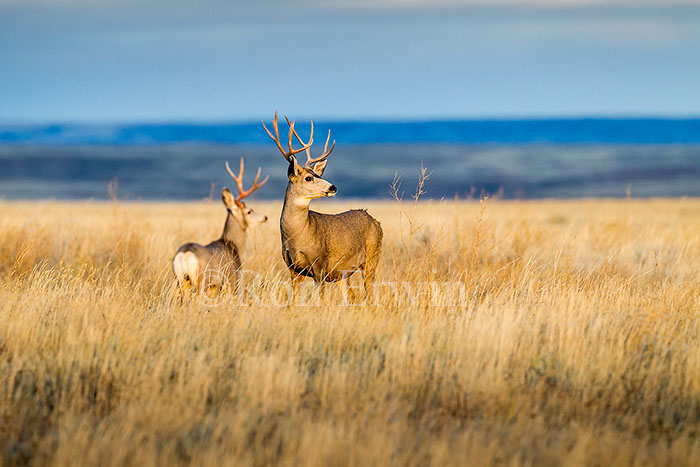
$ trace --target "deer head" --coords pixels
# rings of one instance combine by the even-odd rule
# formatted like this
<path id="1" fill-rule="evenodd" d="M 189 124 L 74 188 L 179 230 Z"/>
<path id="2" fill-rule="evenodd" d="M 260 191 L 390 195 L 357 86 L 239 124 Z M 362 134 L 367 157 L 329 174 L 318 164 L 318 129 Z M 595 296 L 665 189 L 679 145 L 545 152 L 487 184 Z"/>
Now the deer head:
<path id="1" fill-rule="evenodd" d="M 334 196 L 337 191 L 336 186 L 322 178 L 327 162 L 327 158 L 333 150 L 335 145 L 335 139 L 329 150 L 330 134 L 329 130 L 323 153 L 315 158 L 311 156 L 310 149 L 313 144 L 314 125 L 312 119 L 309 140 L 305 143 L 294 129 L 295 121 L 291 121 L 285 116 L 289 127 L 288 140 L 288 150 L 284 149 L 280 140 L 277 111 L 272 124 L 273 124 L 274 135 L 262 122 L 265 130 L 269 136 L 276 144 L 288 163 L 289 193 L 294 197 L 301 200 L 309 201 L 317 198 Z M 303 167 L 298 163 L 295 155 L 304 150 L 308 159 Z M 293 139 L 295 137 L 301 146 L 300 148 L 293 148 Z"/>
<path id="2" fill-rule="evenodd" d="M 224 187 L 222 191 L 222 200 L 228 211 L 238 222 L 244 230 L 248 227 L 260 224 L 267 221 L 267 216 L 262 214 L 257 213 L 251 208 L 247 207 L 242 200 L 264 185 L 268 180 L 269 176 L 259 183 L 259 179 L 261 174 L 261 169 L 259 168 L 252 187 L 247 190 L 243 189 L 244 159 L 241 157 L 239 175 L 235 175 L 226 161 L 226 168 L 231 177 L 235 180 L 239 193 L 235 198 L 228 188 Z"/>

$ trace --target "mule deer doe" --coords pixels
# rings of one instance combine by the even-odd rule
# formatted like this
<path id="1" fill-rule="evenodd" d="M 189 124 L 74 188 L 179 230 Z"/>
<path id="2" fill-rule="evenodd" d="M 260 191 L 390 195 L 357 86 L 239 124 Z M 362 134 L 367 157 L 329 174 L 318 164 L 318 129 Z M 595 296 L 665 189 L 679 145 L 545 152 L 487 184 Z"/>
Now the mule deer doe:
<path id="1" fill-rule="evenodd" d="M 192 291 L 205 292 L 209 295 L 219 291 L 228 283 L 232 291 L 236 290 L 238 279 L 238 271 L 241 266 L 241 254 L 245 245 L 247 228 L 267 221 L 267 216 L 253 211 L 242 200 L 264 185 L 269 177 L 258 183 L 260 175 L 260 168 L 251 188 L 245 191 L 243 187 L 244 161 L 241 157 L 239 176 L 235 175 L 226 161 L 226 170 L 235 181 L 240 194 L 235 198 L 225 186 L 222 191 L 222 200 L 227 210 L 227 217 L 221 237 L 205 246 L 195 243 L 187 243 L 179 247 L 173 259 L 173 269 L 183 298 L 190 295 Z"/>
<path id="2" fill-rule="evenodd" d="M 338 281 L 359 270 L 364 271 L 364 285 L 366 297 L 370 296 L 381 249 L 383 233 L 380 223 L 364 210 L 352 210 L 336 214 L 324 214 L 309 210 L 311 200 L 323 197 L 333 197 L 337 191 L 336 187 L 322 178 L 329 157 L 335 146 L 335 140 L 329 150 L 330 129 L 323 152 L 319 157 L 312 158 L 310 151 L 313 141 L 313 119 L 308 143 L 304 143 L 294 128 L 295 122 L 285 118 L 289 127 L 288 150 L 284 149 L 280 141 L 277 113 L 276 111 L 273 123 L 274 136 L 263 123 L 266 132 L 275 143 L 289 164 L 287 174 L 289 181 L 287 187 L 280 221 L 283 258 L 290 271 L 295 297 L 301 280 L 310 276 L 321 289 L 324 283 Z M 295 154 L 306 151 L 307 160 L 303 168 L 297 161 Z M 292 142 L 294 136 L 302 147 L 294 150 Z"/>

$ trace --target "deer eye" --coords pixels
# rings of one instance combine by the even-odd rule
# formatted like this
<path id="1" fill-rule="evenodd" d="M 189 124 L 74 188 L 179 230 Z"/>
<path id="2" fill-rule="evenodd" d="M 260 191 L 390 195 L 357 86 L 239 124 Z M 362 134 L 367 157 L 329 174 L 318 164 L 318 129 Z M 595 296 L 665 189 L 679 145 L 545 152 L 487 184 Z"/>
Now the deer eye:
<path id="1" fill-rule="evenodd" d="M 305 177 L 305 181 L 308 182 L 310 182 L 314 179 L 310 176 L 306 176 L 308 177 Z"/>

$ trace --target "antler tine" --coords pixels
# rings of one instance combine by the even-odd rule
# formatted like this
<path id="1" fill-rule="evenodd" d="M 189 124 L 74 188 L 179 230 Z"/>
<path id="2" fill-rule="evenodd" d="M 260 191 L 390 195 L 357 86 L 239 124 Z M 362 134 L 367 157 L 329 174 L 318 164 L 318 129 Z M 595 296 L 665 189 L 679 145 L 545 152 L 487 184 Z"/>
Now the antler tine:
<path id="1" fill-rule="evenodd" d="M 254 181 L 252 187 L 247 190 L 244 190 L 242 182 L 243 178 L 244 168 L 244 160 L 242 156 L 240 164 L 240 172 L 238 176 L 235 175 L 230 168 L 229 164 L 226 161 L 226 167 L 228 171 L 231 176 L 236 182 L 239 191 L 239 195 L 234 200 L 239 203 L 245 198 L 264 185 L 268 180 L 270 176 L 266 176 L 264 180 L 260 183 L 258 183 L 261 175 L 261 169 L 259 167 Z"/>
<path id="2" fill-rule="evenodd" d="M 254 181 L 253 186 L 256 190 L 261 187 L 268 181 L 269 177 L 269 175 L 264 178 L 262 182 L 258 184 L 258 181 L 261 175 L 261 168 L 259 167 Z"/>
<path id="3" fill-rule="evenodd" d="M 240 194 L 245 191 L 242 184 L 244 169 L 244 160 L 241 156 L 240 165 L 240 174 L 237 176 L 234 174 L 229 165 L 228 161 L 226 161 L 226 167 L 229 174 L 235 181 Z M 236 200 L 238 201 L 239 199 L 237 196 Z"/>
<path id="4" fill-rule="evenodd" d="M 289 120 L 285 114 L 285 118 L 287 121 L 289 126 L 288 139 L 289 154 L 291 155 L 293 151 L 292 143 L 293 133 L 295 133 L 294 127 L 295 121 L 289 122 Z"/>
<path id="5" fill-rule="evenodd" d="M 310 136 L 307 144 L 300 137 L 295 129 L 293 131 L 294 135 L 300 144 L 306 148 L 305 150 L 307 157 L 307 159 L 310 158 L 310 148 L 313 144 L 314 126 L 313 121 L 314 120 L 310 119 Z M 288 124 L 293 127 L 294 122 L 289 123 L 289 119 L 287 119 Z"/>
<path id="6" fill-rule="evenodd" d="M 289 161 L 290 154 L 287 154 L 283 148 L 280 142 L 278 123 L 278 115 L 276 109 L 275 116 L 273 122 L 273 128 L 275 132 L 275 136 L 268 130 L 263 119 L 262 123 L 265 130 L 269 136 L 276 144 L 278 148 L 282 153 L 284 155 L 285 159 Z"/>
<path id="7" fill-rule="evenodd" d="M 287 161 L 289 161 L 291 156 L 308 149 L 311 145 L 312 141 L 307 145 L 301 148 L 297 149 L 293 149 L 292 142 L 293 134 L 297 134 L 294 128 L 294 121 L 291 121 L 285 116 L 290 128 L 289 130 L 288 141 L 289 151 L 286 151 L 282 146 L 280 139 L 278 123 L 278 115 L 276 110 L 273 122 L 274 136 L 266 126 L 264 121 L 262 122 L 264 128 L 268 135 L 274 142 Z"/>
<path id="8" fill-rule="evenodd" d="M 261 173 L 261 168 L 258 169 L 255 180 L 251 188 L 246 191 L 242 192 L 236 200 L 240 202 L 243 199 L 248 196 L 261 187 L 268 181 L 269 177 L 270 176 L 266 176 L 264 180 L 260 183 L 258 183 Z"/>
<path id="9" fill-rule="evenodd" d="M 299 136 L 294 127 L 295 125 L 295 120 L 290 121 L 288 117 L 285 114 L 285 118 L 290 128 L 288 138 L 289 136 L 289 143 L 290 155 L 296 154 L 302 151 L 308 151 L 313 143 L 313 126 L 312 124 L 310 136 L 308 143 L 304 143 Z M 296 136 L 302 147 L 298 149 L 292 149 L 292 135 Z"/>
<path id="10" fill-rule="evenodd" d="M 328 147 L 330 140 L 331 132 L 329 128 L 327 139 L 325 143 L 324 149 L 323 153 L 319 156 L 315 158 L 310 158 L 310 151 L 307 151 L 307 161 L 305 165 L 306 168 L 311 168 L 312 165 L 317 163 L 327 158 L 331 154 L 334 149 L 335 143 L 336 141 L 334 140 L 329 151 Z"/>

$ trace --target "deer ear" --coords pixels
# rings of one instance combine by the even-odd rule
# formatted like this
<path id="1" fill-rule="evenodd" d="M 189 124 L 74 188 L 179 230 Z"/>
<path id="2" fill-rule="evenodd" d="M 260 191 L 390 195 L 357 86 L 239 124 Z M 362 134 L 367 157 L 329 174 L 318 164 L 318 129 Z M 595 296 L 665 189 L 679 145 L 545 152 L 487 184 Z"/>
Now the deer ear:
<path id="1" fill-rule="evenodd" d="M 232 194 L 228 189 L 229 188 L 224 187 L 222 191 L 222 200 L 225 206 L 230 209 L 233 209 L 235 205 L 235 198 Z"/>
<path id="2" fill-rule="evenodd" d="M 322 176 L 327 164 L 327 159 L 323 159 L 325 160 L 320 161 L 313 166 L 313 172 L 320 177 L 321 176 Z"/>
<path id="3" fill-rule="evenodd" d="M 301 167 L 297 162 L 296 157 L 292 155 L 291 157 L 290 155 L 290 160 L 288 168 L 288 178 L 291 178 L 297 175 L 301 172 L 302 168 Z"/>

